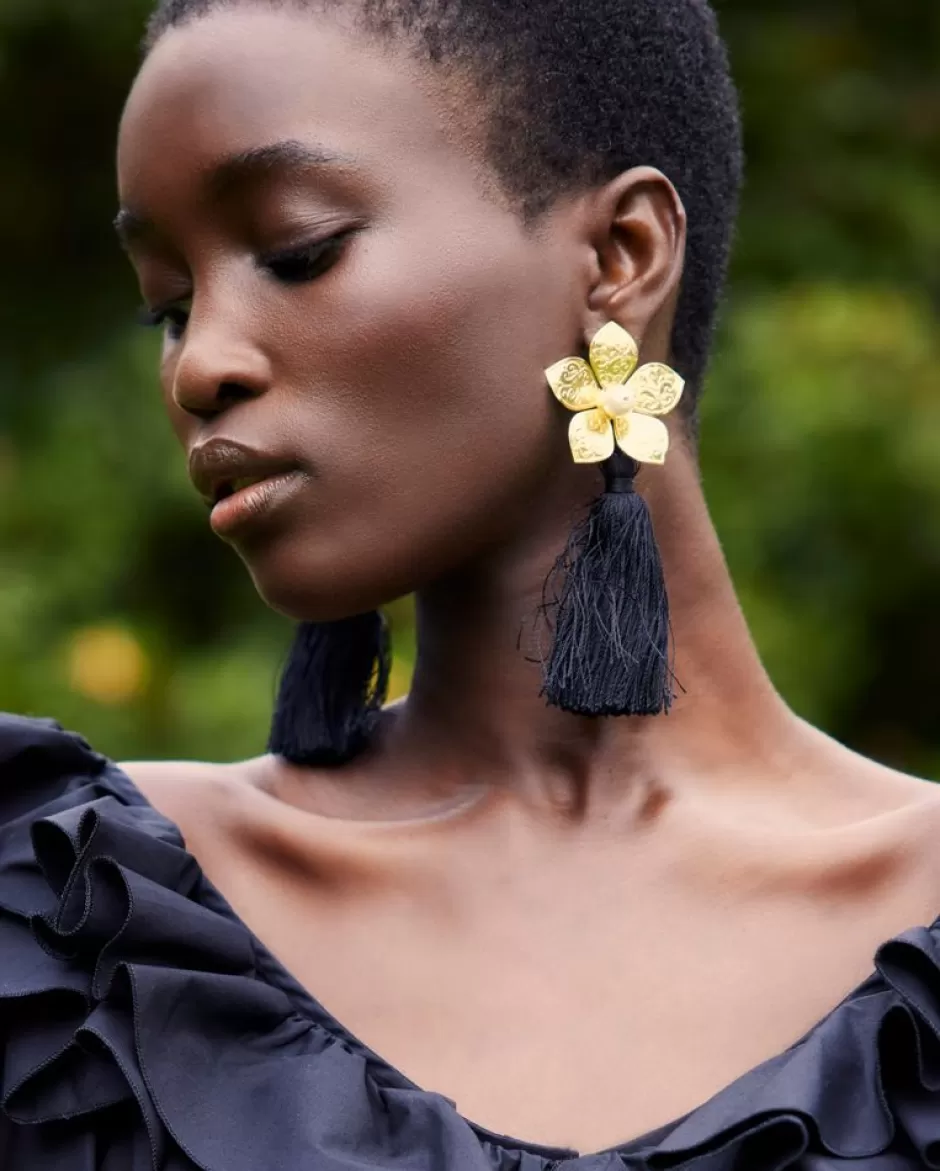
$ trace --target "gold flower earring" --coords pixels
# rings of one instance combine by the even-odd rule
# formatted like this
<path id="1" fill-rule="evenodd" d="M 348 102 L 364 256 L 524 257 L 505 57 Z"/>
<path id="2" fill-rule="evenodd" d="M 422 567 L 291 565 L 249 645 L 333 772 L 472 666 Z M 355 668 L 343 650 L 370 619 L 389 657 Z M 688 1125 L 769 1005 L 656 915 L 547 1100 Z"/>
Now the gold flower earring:
<path id="1" fill-rule="evenodd" d="M 679 404 L 685 385 L 684 380 L 667 365 L 654 361 L 638 368 L 639 349 L 631 333 L 611 321 L 592 338 L 589 349 L 589 361 L 576 357 L 567 358 L 546 370 L 546 377 L 556 397 L 568 409 L 577 413 L 570 423 L 569 436 L 573 456 L 576 463 L 597 463 L 610 459 L 617 445 L 625 455 L 639 463 L 663 465 L 669 445 L 669 434 L 661 419 Z"/>
<path id="2" fill-rule="evenodd" d="M 569 443 L 576 464 L 602 464 L 606 489 L 573 532 L 546 585 L 546 611 L 554 616 L 554 641 L 545 669 L 543 692 L 549 703 L 571 712 L 590 715 L 650 715 L 668 711 L 673 700 L 673 675 L 669 659 L 669 610 L 662 565 L 647 504 L 635 490 L 634 480 L 642 464 L 663 465 L 669 446 L 669 433 L 661 419 L 679 404 L 685 384 L 681 376 L 665 364 L 654 362 L 639 366 L 639 347 L 628 331 L 611 321 L 589 343 L 589 360 L 569 356 L 544 372 L 555 396 L 574 416 L 569 425 Z"/>

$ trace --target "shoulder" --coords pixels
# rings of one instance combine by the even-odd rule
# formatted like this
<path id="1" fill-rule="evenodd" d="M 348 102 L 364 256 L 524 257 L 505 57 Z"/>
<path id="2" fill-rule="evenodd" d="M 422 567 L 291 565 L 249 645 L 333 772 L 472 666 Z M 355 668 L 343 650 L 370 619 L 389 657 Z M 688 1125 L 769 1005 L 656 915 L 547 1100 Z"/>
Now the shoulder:
<path id="1" fill-rule="evenodd" d="M 36 718 L 0 712 L 0 765 L 3 769 L 2 778 L 7 781 L 12 777 L 14 768 L 27 773 L 30 769 L 47 774 L 57 767 L 63 770 L 76 767 L 95 768 L 103 758 L 99 757 L 82 737 L 66 730 L 53 719 Z"/>
<path id="2" fill-rule="evenodd" d="M 840 848 L 861 849 L 871 860 L 871 874 L 882 873 L 891 894 L 892 881 L 910 891 L 921 922 L 925 914 L 937 917 L 940 881 L 940 784 L 905 773 L 870 759 L 818 734 L 825 744 L 824 768 L 810 773 L 810 785 L 804 788 L 816 827 L 824 831 L 832 859 L 838 859 Z"/>
<path id="3" fill-rule="evenodd" d="M 124 761 L 118 766 L 151 805 L 178 827 L 191 852 L 201 855 L 228 835 L 247 815 L 246 808 L 255 789 L 255 761 L 247 761 L 228 764 L 197 761 Z"/>
<path id="4" fill-rule="evenodd" d="M 23 818 L 41 816 L 44 808 L 68 802 L 69 795 L 89 789 L 108 787 L 107 773 L 110 762 L 96 751 L 79 735 L 66 730 L 54 720 L 34 718 L 0 712 L 0 828 L 21 822 Z"/>
<path id="5" fill-rule="evenodd" d="M 253 762 L 232 765 L 197 762 L 136 762 L 119 765 L 93 748 L 82 736 L 64 728 L 54 720 L 0 712 L 0 827 L 32 821 L 69 804 L 109 796 L 126 805 L 150 805 L 179 828 L 185 837 L 210 824 L 223 825 L 228 816 L 237 812 L 254 776 Z"/>
<path id="6" fill-rule="evenodd" d="M 890 767 L 861 754 L 800 719 L 797 725 L 800 730 L 796 751 L 788 758 L 790 782 L 785 788 L 789 790 L 794 812 L 808 823 L 820 828 L 839 829 L 884 818 L 940 811 L 940 785 Z"/>

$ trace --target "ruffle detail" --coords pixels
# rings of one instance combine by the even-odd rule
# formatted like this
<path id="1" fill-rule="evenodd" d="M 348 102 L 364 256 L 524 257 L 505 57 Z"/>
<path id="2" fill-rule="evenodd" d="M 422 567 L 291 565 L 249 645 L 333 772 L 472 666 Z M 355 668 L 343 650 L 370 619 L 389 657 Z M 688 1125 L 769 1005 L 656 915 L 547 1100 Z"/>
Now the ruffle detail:
<path id="1" fill-rule="evenodd" d="M 281 988 L 270 978 L 277 966 L 201 873 L 175 826 L 154 810 L 121 771 L 55 723 L 0 716 L 0 1141 L 3 1171 L 260 1171 L 264 1169 L 343 1171 L 460 1167 L 491 1171 L 493 1162 L 447 1100 L 371 1070 L 368 1052 L 322 1026 L 314 1011 L 301 1011 L 286 972 Z M 507 1153 L 506 1170 L 536 1171 L 544 1161 Z"/>
<path id="2" fill-rule="evenodd" d="M 79 738 L 51 722 L 0 716 L 0 1163 L 6 1171 L 455 1171 L 549 1171 L 563 1164 L 582 1171 L 695 1167 L 696 1171 L 887 1171 L 940 1166 L 940 924 L 909 932 L 881 946 L 872 976 L 790 1049 L 753 1070 L 676 1123 L 602 1154 L 583 1157 L 495 1136 L 463 1119 L 449 1099 L 419 1089 L 352 1038 L 282 970 L 204 877 L 175 827 L 152 808 L 124 774 Z"/>

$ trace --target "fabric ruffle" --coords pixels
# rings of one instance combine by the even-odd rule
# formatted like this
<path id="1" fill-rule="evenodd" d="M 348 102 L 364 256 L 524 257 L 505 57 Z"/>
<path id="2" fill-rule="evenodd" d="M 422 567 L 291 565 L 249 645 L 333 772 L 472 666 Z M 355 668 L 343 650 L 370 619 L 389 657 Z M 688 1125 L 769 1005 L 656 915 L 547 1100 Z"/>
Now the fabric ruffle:
<path id="1" fill-rule="evenodd" d="M 790 1050 L 759 1066 L 678 1122 L 602 1154 L 583 1157 L 495 1136 L 463 1119 L 449 1099 L 419 1089 L 350 1036 L 271 957 L 202 874 L 175 827 L 152 808 L 124 774 L 80 739 L 52 722 L 0 715 L 0 1165 L 7 1171 L 494 1171 L 552 1171 L 563 1162 L 576 1170 L 695 1167 L 697 1171 L 752 1171 L 940 1168 L 940 924 L 906 933 L 881 947 L 872 976 Z"/>

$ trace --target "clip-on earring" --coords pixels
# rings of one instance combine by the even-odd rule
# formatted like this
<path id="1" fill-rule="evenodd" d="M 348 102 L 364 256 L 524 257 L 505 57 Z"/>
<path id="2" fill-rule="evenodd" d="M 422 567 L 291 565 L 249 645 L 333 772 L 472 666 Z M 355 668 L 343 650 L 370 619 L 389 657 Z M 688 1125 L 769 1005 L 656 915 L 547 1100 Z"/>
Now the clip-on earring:
<path id="1" fill-rule="evenodd" d="M 588 359 L 567 358 L 545 371 L 555 397 L 574 415 L 568 432 L 574 462 L 602 465 L 606 489 L 574 531 L 546 584 L 546 610 L 554 611 L 554 641 L 546 667 L 543 693 L 550 704 L 575 713 L 591 715 L 650 715 L 668 711 L 673 700 L 673 675 L 669 654 L 670 627 L 668 601 L 661 561 L 647 504 L 635 490 L 635 478 L 642 464 L 663 465 L 669 445 L 668 431 L 660 417 L 674 410 L 682 395 L 685 381 L 666 364 L 651 363 L 638 367 L 638 344 L 626 330 L 609 322 L 591 340 Z"/>

